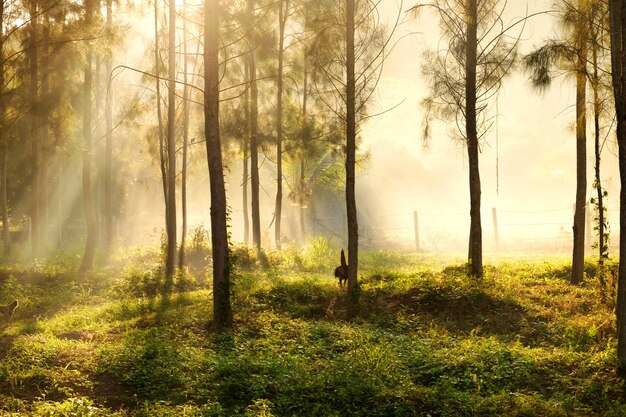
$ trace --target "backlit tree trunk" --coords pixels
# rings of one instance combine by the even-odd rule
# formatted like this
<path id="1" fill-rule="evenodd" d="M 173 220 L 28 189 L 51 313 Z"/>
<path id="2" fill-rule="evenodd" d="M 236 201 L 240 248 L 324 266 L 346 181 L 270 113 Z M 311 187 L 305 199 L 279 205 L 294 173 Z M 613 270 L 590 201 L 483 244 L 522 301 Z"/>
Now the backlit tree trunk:
<path id="1" fill-rule="evenodd" d="M 0 138 L 4 142 L 0 145 L 2 148 L 0 155 L 0 207 L 3 225 L 2 232 L 4 255 L 10 254 L 11 248 L 10 229 L 8 213 L 7 192 L 7 180 L 8 154 L 9 150 L 8 143 L 8 137 L 6 135 Z M 5 4 L 4 0 L 0 0 L 0 88 L 4 93 L 5 80 L 4 35 L 4 20 Z M 0 117 L 4 117 L 6 107 L 4 94 L 0 94 Z"/>
<path id="2" fill-rule="evenodd" d="M 164 133 L 163 130 L 163 122 L 161 104 L 161 91 L 160 70 L 160 49 L 158 23 L 158 16 L 159 2 L 156 0 L 154 2 L 154 24 L 155 46 L 154 50 L 155 60 L 155 73 L 158 77 L 155 77 L 155 82 L 156 102 L 158 130 L 159 148 L 159 160 L 162 183 L 165 212 L 165 222 L 167 227 L 169 215 L 168 214 L 169 209 L 168 198 L 168 189 L 167 164 Z"/>
<path id="3" fill-rule="evenodd" d="M 83 141 L 83 160 L 82 175 L 83 201 L 87 232 L 84 253 L 80 268 L 81 271 L 87 271 L 92 269 L 94 260 L 97 232 L 97 225 L 94 212 L 93 203 L 91 173 L 92 131 L 92 106 L 91 102 L 92 92 L 92 64 L 93 48 L 89 40 L 84 71 L 83 100 L 83 123 L 82 127 Z M 91 26 L 93 15 L 93 5 L 91 0 L 85 0 L 85 24 L 89 29 Z"/>
<path id="4" fill-rule="evenodd" d="M 182 219 L 181 242 L 179 256 L 179 269 L 184 266 L 185 251 L 188 222 L 187 215 L 187 174 L 189 133 L 190 108 L 189 95 L 189 86 L 187 48 L 188 37 L 187 28 L 187 17 L 186 13 L 183 18 L 183 80 L 184 84 L 183 89 L 183 135 L 181 173 L 181 203 Z M 186 12 L 186 2 L 183 2 L 183 13 Z"/>
<path id="5" fill-rule="evenodd" d="M 42 225 L 41 210 L 40 192 L 41 184 L 41 172 L 40 174 L 42 156 L 41 143 L 41 134 L 40 130 L 41 120 L 37 104 L 39 100 L 39 92 L 38 88 L 39 80 L 39 57 L 37 41 L 38 25 L 39 17 L 38 2 L 32 1 L 29 5 L 30 25 L 29 23 L 30 47 L 28 53 L 29 58 L 30 98 L 31 135 L 32 165 L 31 204 L 31 235 L 32 253 L 35 258 L 42 255 L 42 246 L 41 223 Z"/>
<path id="6" fill-rule="evenodd" d="M 585 214 L 587 181 L 586 164 L 586 78 L 587 41 L 585 23 L 579 29 L 577 40 L 578 48 L 576 80 L 576 193 L 573 233 L 572 273 L 570 281 L 574 284 L 582 283 L 583 278 L 585 242 Z M 582 12 L 588 10 L 585 6 L 586 0 L 580 0 L 578 9 Z"/>
<path id="7" fill-rule="evenodd" d="M 283 124 L 282 120 L 283 116 L 283 107 L 282 103 L 283 87 L 283 69 L 284 47 L 284 35 L 288 9 L 289 5 L 288 0 L 286 6 L 284 0 L 279 0 L 279 38 L 278 61 L 277 90 L 277 189 L 275 207 L 275 239 L 277 248 L 281 250 L 281 226 L 283 193 L 282 188 L 282 156 Z"/>
<path id="8" fill-rule="evenodd" d="M 248 165 L 249 155 L 249 145 L 248 140 L 250 136 L 250 94 L 249 89 L 246 89 L 244 94 L 245 112 L 245 118 L 247 125 L 246 133 L 247 132 L 249 136 L 243 135 L 242 142 L 243 153 L 242 192 L 242 200 L 244 224 L 244 241 L 247 245 L 249 243 L 250 221 L 248 199 L 248 193 L 249 171 Z M 250 82 L 249 60 L 247 59 L 244 64 L 245 68 L 244 72 L 248 83 Z"/>
<path id="9" fill-rule="evenodd" d="M 230 271 L 229 248 L 227 228 L 227 208 L 221 147 L 219 120 L 219 22 L 218 18 L 219 8 L 218 0 L 206 0 L 205 7 L 204 44 L 204 65 L 205 87 L 204 93 L 205 133 L 208 167 L 210 179 L 211 203 L 211 234 L 213 265 L 213 295 L 214 323 L 217 330 L 223 330 L 231 327 L 233 318 L 230 300 Z"/>
<path id="10" fill-rule="evenodd" d="M 169 1 L 168 62 L 168 123 L 167 146 L 167 172 L 168 182 L 167 203 L 168 207 L 166 220 L 167 240 L 166 276 L 171 278 L 175 271 L 175 262 L 177 235 L 176 200 L 176 107 L 175 109 L 176 89 L 175 77 L 176 71 L 176 16 L 175 1 Z"/>
<path id="11" fill-rule="evenodd" d="M 300 193 L 304 192 L 306 166 L 306 152 L 307 146 L 306 142 L 308 133 L 307 128 L 307 111 L 308 89 L 308 69 L 307 60 L 308 60 L 306 48 L 304 48 L 305 55 L 304 53 L 303 82 L 302 120 L 301 132 L 303 144 L 302 145 L 300 160 Z M 306 243 L 305 213 L 302 199 L 300 197 L 299 212 L 301 235 L 302 242 Z"/>
<path id="12" fill-rule="evenodd" d="M 358 314 L 359 300 L 359 295 L 357 278 L 358 268 L 358 225 L 355 192 L 356 137 L 356 117 L 355 70 L 355 0 L 347 0 L 346 12 L 347 16 L 346 27 L 347 31 L 346 42 L 346 199 L 348 230 L 348 318 L 353 318 Z"/>
<path id="13" fill-rule="evenodd" d="M 469 252 L 472 274 L 481 278 L 483 274 L 482 251 L 482 239 L 481 216 L 480 210 L 481 206 L 481 188 L 479 166 L 479 152 L 477 128 L 476 87 L 477 71 L 477 23 L 478 13 L 476 0 L 467 0 L 467 35 L 465 91 L 466 95 L 466 135 L 469 164 L 470 210 L 470 248 Z"/>
<path id="14" fill-rule="evenodd" d="M 594 174 L 595 176 L 594 183 L 597 193 L 598 221 L 598 264 L 603 266 L 605 257 L 608 256 L 608 248 L 606 242 L 604 199 L 604 191 L 602 187 L 601 172 L 600 114 L 601 110 L 600 85 L 598 56 L 599 42 L 597 33 L 594 28 L 593 38 L 594 42 L 592 53 L 592 58 L 593 72 L 591 80 L 593 95 L 594 123 Z M 604 287 L 605 283 L 602 274 L 599 274 L 600 283 Z"/>
<path id="15" fill-rule="evenodd" d="M 302 149 L 300 157 L 300 184 L 299 189 L 302 194 L 304 190 L 306 167 L 306 150 L 307 146 L 306 142 L 308 133 L 307 130 L 307 101 L 309 97 L 309 81 L 308 66 L 307 62 L 308 58 L 306 48 L 304 48 L 304 66 L 303 71 L 304 78 L 302 84 L 302 127 L 301 125 L 302 133 Z M 306 231 L 304 213 L 304 205 L 301 197 L 299 206 L 300 210 L 300 234 L 302 237 L 302 243 L 306 242 Z"/>
<path id="16" fill-rule="evenodd" d="M 37 198 L 39 206 L 39 228 L 40 250 L 42 254 L 46 252 L 48 241 L 48 165 L 48 159 L 50 156 L 50 131 L 49 120 L 50 112 L 40 109 L 46 113 L 40 115 L 39 141 L 40 163 L 38 171 L 38 177 L 39 195 Z M 40 72 L 41 88 L 40 95 L 44 101 L 50 93 L 49 77 L 50 71 L 50 64 L 48 58 L 50 51 L 50 17 L 48 11 L 46 11 L 43 18 L 42 43 L 41 49 L 43 52 L 41 59 Z"/>
<path id="17" fill-rule="evenodd" d="M 250 20 L 251 28 L 249 29 L 250 45 L 252 49 L 249 54 L 250 88 L 251 101 L 250 118 L 250 154 L 251 164 L 250 168 L 251 180 L 251 208 L 253 244 L 260 252 L 261 246 L 260 211 L 259 192 L 260 186 L 258 156 L 258 88 L 256 68 L 255 48 L 256 44 L 254 24 L 255 24 L 254 4 L 254 0 L 248 0 L 248 16 Z"/>
<path id="18" fill-rule="evenodd" d="M 104 174 L 105 188 L 104 203 L 105 209 L 105 242 L 107 250 L 111 249 L 113 238 L 113 217 L 112 194 L 112 152 L 113 148 L 112 139 L 112 132 L 113 128 L 112 121 L 112 97 L 113 91 L 109 82 L 108 85 L 105 104 L 105 122 L 106 126 L 105 147 L 105 170 Z M 112 33 L 112 0 L 106 0 L 106 30 L 107 36 L 111 37 Z M 105 63 L 106 79 L 109 80 L 111 76 L 112 66 L 112 57 L 107 55 Z"/>
<path id="19" fill-rule="evenodd" d="M 4 254 L 8 255 L 11 251 L 10 227 L 8 214 L 7 193 L 7 177 L 8 155 L 8 143 L 5 137 L 5 141 L 2 145 L 2 152 L 0 156 L 0 206 L 2 217 L 3 226 L 2 233 L 3 238 Z"/>
<path id="20" fill-rule="evenodd" d="M 618 158 L 621 184 L 620 197 L 620 239 L 619 246 L 620 254 L 626 254 L 626 113 L 626 75 L 624 71 L 626 67 L 626 18 L 626 3 L 621 0 L 609 0 L 610 31 L 611 49 L 612 78 L 617 124 Z M 626 257 L 620 256 L 618 275 L 618 284 L 616 313 L 618 338 L 617 353 L 620 371 L 623 375 L 626 370 Z"/>
<path id="21" fill-rule="evenodd" d="M 303 197 L 305 186 L 306 178 L 305 180 L 306 166 L 306 159 L 303 153 L 300 159 L 300 172 L 299 187 L 300 191 L 299 202 L 299 211 L 300 231 L 302 242 L 306 244 L 306 231 L 305 218 L 304 197 Z"/>

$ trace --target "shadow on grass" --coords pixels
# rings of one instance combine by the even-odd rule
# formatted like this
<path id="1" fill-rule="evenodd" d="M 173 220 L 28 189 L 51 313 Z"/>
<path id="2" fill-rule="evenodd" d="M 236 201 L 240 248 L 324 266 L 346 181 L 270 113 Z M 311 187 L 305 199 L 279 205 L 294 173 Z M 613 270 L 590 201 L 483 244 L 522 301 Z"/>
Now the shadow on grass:
<path id="1" fill-rule="evenodd" d="M 288 315 L 293 318 L 310 319 L 314 320 L 325 319 L 341 318 L 345 309 L 345 292 L 338 288 L 306 280 L 291 282 L 277 282 L 272 288 L 255 292 L 251 297 L 251 307 L 257 310 L 271 309 Z"/>
<path id="2" fill-rule="evenodd" d="M 413 288 L 401 293 L 381 291 L 368 293 L 364 292 L 362 296 L 362 304 L 368 309 L 363 313 L 369 316 L 378 316 L 393 319 L 409 315 L 416 316 L 421 322 L 435 324 L 446 329 L 452 333 L 463 333 L 478 332 L 482 334 L 499 336 L 517 334 L 521 333 L 530 318 L 522 306 L 513 300 L 496 297 L 480 289 L 461 291 L 446 286 L 436 287 Z"/>
<path id="3" fill-rule="evenodd" d="M 482 289 L 463 288 L 459 289 L 447 285 L 437 286 L 424 285 L 406 290 L 399 290 L 375 288 L 361 290 L 361 306 L 360 317 L 365 321 L 384 326 L 392 325 L 404 317 L 411 316 L 418 319 L 418 326 L 436 325 L 454 333 L 468 334 L 472 332 L 488 335 L 513 337 L 520 334 L 529 338 L 534 337 L 528 323 L 533 320 L 521 305 L 514 300 L 495 296 Z M 253 294 L 251 303 L 253 308 L 260 310 L 268 308 L 294 318 L 309 320 L 326 320 L 343 319 L 345 311 L 345 292 L 333 287 L 305 281 L 277 283 L 273 288 Z"/>
<path id="4" fill-rule="evenodd" d="M 201 368 L 191 370 L 188 365 L 194 362 L 185 343 L 177 342 L 177 338 L 181 337 L 182 329 L 195 326 L 187 310 L 193 306 L 192 300 L 184 293 L 175 293 L 167 292 L 158 297 L 151 297 L 136 307 L 122 303 L 119 309 L 107 313 L 107 319 L 126 321 L 133 323 L 117 340 L 113 339 L 98 352 L 96 371 L 92 377 L 93 383 L 93 395 L 101 403 L 112 409 L 129 408 L 137 407 L 143 401 L 165 401 L 177 403 L 184 402 L 185 387 L 190 384 L 190 379 L 197 378 Z M 193 327 L 193 333 L 204 332 L 203 328 Z"/>

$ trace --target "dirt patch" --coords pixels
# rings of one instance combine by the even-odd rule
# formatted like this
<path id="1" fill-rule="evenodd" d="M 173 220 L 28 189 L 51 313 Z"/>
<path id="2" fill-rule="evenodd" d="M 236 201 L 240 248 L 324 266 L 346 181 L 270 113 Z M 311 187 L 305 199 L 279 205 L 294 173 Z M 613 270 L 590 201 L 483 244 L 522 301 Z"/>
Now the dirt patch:
<path id="1" fill-rule="evenodd" d="M 115 411 L 122 409 L 135 408 L 137 402 L 130 389 L 122 384 L 118 383 L 114 377 L 104 374 L 93 376 L 93 386 L 91 396 L 98 404 Z"/>
<path id="2" fill-rule="evenodd" d="M 16 336 L 0 335 L 0 358 L 4 358 L 7 354 L 12 348 L 17 337 Z"/>

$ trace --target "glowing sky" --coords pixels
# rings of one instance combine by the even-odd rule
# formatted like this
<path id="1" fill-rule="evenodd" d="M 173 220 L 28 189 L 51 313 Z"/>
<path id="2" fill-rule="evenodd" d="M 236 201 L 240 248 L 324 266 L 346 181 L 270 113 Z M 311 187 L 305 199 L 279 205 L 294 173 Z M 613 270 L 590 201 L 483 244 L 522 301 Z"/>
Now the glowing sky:
<path id="1" fill-rule="evenodd" d="M 427 87 L 420 78 L 421 55 L 426 47 L 435 48 L 439 41 L 436 22 L 432 15 L 425 14 L 419 19 L 412 19 L 398 33 L 416 32 L 420 34 L 403 39 L 392 53 L 379 86 L 378 111 L 398 106 L 368 123 L 363 130 L 364 148 L 371 150 L 373 160 L 368 170 L 360 174 L 360 192 L 379 201 L 372 204 L 380 210 L 381 220 L 398 218 L 398 222 L 388 232 L 397 234 L 399 240 L 412 237 L 412 211 L 422 212 L 423 235 L 432 234 L 432 241 L 466 240 L 469 227 L 469 200 L 467 158 L 463 144 L 449 139 L 445 125 L 439 125 L 435 130 L 428 150 L 422 147 L 421 124 L 423 112 L 418 103 L 428 94 Z M 573 129 L 575 88 L 571 79 L 557 80 L 549 91 L 541 96 L 533 91 L 525 75 L 518 70 L 506 81 L 498 99 L 498 128 L 492 130 L 480 157 L 482 186 L 483 230 L 486 246 L 493 243 L 492 206 L 499 210 L 500 233 L 528 241 L 557 241 L 559 236 L 571 236 L 572 208 L 575 195 L 575 141 Z M 614 144 L 607 144 L 603 154 L 603 182 L 609 193 L 609 216 L 613 223 L 613 230 L 617 230 L 617 197 L 619 189 Z M 523 35 L 521 51 L 527 52 L 555 33 L 555 26 L 551 17 L 541 16 L 529 21 Z M 504 22 L 550 8 L 551 1 L 521 1 L 510 1 Z M 592 126 L 589 122 L 588 137 L 588 197 L 592 197 L 593 143 Z M 389 0 L 384 4 L 385 18 L 390 19 L 397 7 L 395 0 Z M 496 181 L 496 160 L 499 166 L 499 188 Z"/>

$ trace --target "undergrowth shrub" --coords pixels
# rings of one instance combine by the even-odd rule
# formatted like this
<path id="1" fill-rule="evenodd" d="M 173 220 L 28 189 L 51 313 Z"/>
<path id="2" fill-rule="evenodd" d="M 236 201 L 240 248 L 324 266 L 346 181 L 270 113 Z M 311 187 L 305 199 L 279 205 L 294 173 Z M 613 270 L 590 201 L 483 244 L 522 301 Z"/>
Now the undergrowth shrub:
<path id="1" fill-rule="evenodd" d="M 188 247 L 186 248 L 185 259 L 186 264 L 194 271 L 198 272 L 205 268 L 209 265 L 211 258 L 211 240 L 209 231 L 201 224 L 191 230 L 189 237 L 190 237 Z"/>
<path id="2" fill-rule="evenodd" d="M 165 402 L 160 402 L 158 403 L 144 403 L 139 409 L 131 414 L 135 417 L 178 417 L 182 416 L 189 417 L 227 417 L 227 415 L 224 411 L 219 403 L 213 402 L 209 402 L 203 405 L 188 404 L 182 405 L 172 405 Z"/>
<path id="3" fill-rule="evenodd" d="M 34 410 L 35 415 L 45 417 L 105 417 L 121 415 L 105 408 L 96 407 L 91 399 L 85 398 L 76 398 L 72 397 L 60 402 L 55 402 L 45 401 L 36 403 Z"/>
<path id="4" fill-rule="evenodd" d="M 242 269 L 249 270 L 255 267 L 257 260 L 256 249 L 244 244 L 236 244 L 231 246 L 231 255 L 233 258 L 234 262 L 237 267 Z"/>
<path id="5" fill-rule="evenodd" d="M 155 296 L 159 293 L 164 284 L 161 269 L 144 269 L 129 267 L 122 275 L 118 277 L 112 289 L 113 292 L 120 296 L 132 296 L 136 297 Z"/>

